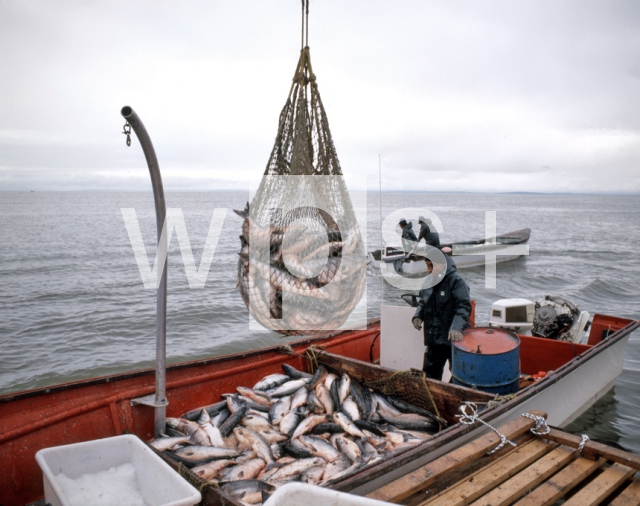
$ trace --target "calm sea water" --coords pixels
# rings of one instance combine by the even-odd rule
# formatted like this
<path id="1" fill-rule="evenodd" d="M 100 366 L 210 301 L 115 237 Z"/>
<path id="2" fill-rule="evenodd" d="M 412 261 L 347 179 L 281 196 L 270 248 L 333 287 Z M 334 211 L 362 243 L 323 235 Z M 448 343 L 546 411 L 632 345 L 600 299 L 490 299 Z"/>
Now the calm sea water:
<path id="1" fill-rule="evenodd" d="M 155 354 L 155 290 L 144 289 L 119 208 L 135 208 L 151 260 L 155 254 L 155 215 L 152 193 L 106 193 L 0 192 L 0 394 L 85 378 L 153 366 Z M 575 302 L 584 310 L 640 319 L 640 197 L 600 196 L 435 194 L 401 193 L 382 195 L 382 216 L 401 208 L 420 207 L 436 212 L 444 224 L 443 242 L 483 237 L 485 211 L 496 211 L 498 233 L 531 227 L 530 255 L 498 266 L 497 289 L 485 289 L 483 268 L 461 270 L 477 303 L 477 323 L 487 323 L 491 302 L 501 298 L 525 297 L 534 300 L 545 294 L 561 295 Z M 235 287 L 241 219 L 230 210 L 243 208 L 249 193 L 237 192 L 213 192 L 205 193 L 167 193 L 167 207 L 182 208 L 198 266 L 214 208 L 229 208 L 205 289 L 189 289 L 175 235 L 170 250 L 167 345 L 169 363 L 257 348 L 287 341 L 276 334 L 249 330 L 248 312 Z M 616 441 L 632 451 L 640 452 L 640 334 L 636 332 L 629 341 L 623 370 L 613 390 L 569 427 L 573 431 Z M 381 299 L 401 306 L 400 291 L 381 283 L 379 272 L 369 267 L 367 294 L 368 317 L 378 317 Z M 379 194 L 368 194 L 368 249 L 379 248 Z"/>

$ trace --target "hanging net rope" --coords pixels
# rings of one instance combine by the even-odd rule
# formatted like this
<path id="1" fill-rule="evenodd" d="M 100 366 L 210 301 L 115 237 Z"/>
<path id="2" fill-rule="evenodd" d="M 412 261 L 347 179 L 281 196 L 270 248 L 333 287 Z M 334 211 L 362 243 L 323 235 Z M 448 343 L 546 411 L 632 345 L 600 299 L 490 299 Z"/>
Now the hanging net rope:
<path id="1" fill-rule="evenodd" d="M 335 330 L 345 323 L 360 300 L 364 291 L 366 278 L 366 263 L 365 248 L 350 195 L 347 190 L 310 60 L 309 46 L 304 46 L 301 51 L 288 98 L 280 115 L 277 136 L 261 182 L 249 205 L 242 211 L 235 212 L 244 218 L 238 267 L 238 288 L 254 319 L 266 328 L 288 335 L 302 335 Z M 303 42 L 305 31 L 303 2 Z"/>

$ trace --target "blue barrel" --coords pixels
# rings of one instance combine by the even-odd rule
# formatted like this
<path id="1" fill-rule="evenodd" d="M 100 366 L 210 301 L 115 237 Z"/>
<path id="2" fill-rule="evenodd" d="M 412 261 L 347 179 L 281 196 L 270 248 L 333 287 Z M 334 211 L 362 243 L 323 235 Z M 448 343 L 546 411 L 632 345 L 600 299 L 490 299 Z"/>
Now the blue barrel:
<path id="1" fill-rule="evenodd" d="M 491 393 L 503 395 L 517 392 L 519 387 L 520 369 L 520 339 L 514 332 L 498 328 L 476 327 L 467 329 L 463 333 L 463 339 L 452 346 L 452 359 L 451 370 L 453 383 Z"/>

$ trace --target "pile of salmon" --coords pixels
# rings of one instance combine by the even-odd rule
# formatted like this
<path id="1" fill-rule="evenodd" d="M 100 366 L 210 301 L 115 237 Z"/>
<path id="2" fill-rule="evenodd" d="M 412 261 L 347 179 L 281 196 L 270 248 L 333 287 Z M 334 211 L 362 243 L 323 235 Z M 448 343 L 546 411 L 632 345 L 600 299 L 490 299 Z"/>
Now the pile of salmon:
<path id="1" fill-rule="evenodd" d="M 386 396 L 365 387 L 345 373 L 339 377 L 320 365 L 313 376 L 284 364 L 284 374 L 273 374 L 264 378 L 251 388 L 237 386 L 237 392 L 224 395 L 221 402 L 193 410 L 178 418 L 167 418 L 166 436 L 155 440 L 150 444 L 174 460 L 183 463 L 202 479 L 216 482 L 225 493 L 246 504 L 261 504 L 276 487 L 289 482 L 298 481 L 323 486 L 329 486 L 357 472 L 361 469 L 420 444 L 433 435 L 445 422 L 434 414 L 392 396 Z"/>

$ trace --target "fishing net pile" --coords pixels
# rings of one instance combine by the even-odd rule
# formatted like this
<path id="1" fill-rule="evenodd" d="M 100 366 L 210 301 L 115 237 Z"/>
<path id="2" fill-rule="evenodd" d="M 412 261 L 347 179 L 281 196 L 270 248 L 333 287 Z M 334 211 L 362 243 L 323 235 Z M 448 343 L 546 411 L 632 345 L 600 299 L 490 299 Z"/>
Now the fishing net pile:
<path id="1" fill-rule="evenodd" d="M 362 297 L 366 279 L 366 253 L 353 205 L 345 183 L 311 64 L 309 50 L 308 45 L 302 49 L 288 98 L 280 116 L 276 140 L 260 185 L 251 201 L 243 211 L 236 211 L 244 220 L 241 237 L 241 248 L 237 274 L 238 288 L 253 318 L 263 326 L 286 335 L 306 335 L 338 329 L 344 324 Z"/>

